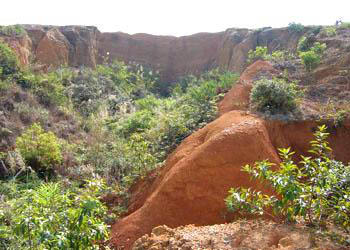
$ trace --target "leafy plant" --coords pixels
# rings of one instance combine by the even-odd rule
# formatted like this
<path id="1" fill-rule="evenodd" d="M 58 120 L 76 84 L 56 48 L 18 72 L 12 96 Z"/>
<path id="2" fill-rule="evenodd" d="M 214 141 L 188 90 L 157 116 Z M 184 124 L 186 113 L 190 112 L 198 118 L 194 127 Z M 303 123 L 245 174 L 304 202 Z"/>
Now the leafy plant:
<path id="1" fill-rule="evenodd" d="M 299 56 L 301 59 L 307 71 L 311 71 L 317 67 L 321 61 L 323 55 L 325 50 L 326 50 L 326 44 L 322 44 L 318 42 L 315 42 L 312 47 L 308 50 L 299 52 Z"/>
<path id="2" fill-rule="evenodd" d="M 329 27 L 325 27 L 321 30 L 321 34 L 327 37 L 332 37 L 336 36 L 337 31 L 336 27 L 332 26 L 327 26 Z"/>
<path id="3" fill-rule="evenodd" d="M 108 238 L 107 230 L 107 226 L 104 222 L 107 210 L 98 198 L 106 188 L 104 183 L 99 180 L 87 181 L 84 188 L 78 188 L 73 185 L 67 186 L 63 183 L 42 183 L 32 189 L 27 189 L 23 190 L 20 196 L 10 200 L 0 205 L 0 246 L 9 249 L 17 248 L 22 249 L 98 249 L 98 242 Z"/>
<path id="4" fill-rule="evenodd" d="M 311 49 L 312 45 L 314 44 L 314 40 L 313 37 L 307 36 L 303 36 L 299 39 L 298 43 L 298 47 L 297 48 L 299 52 L 305 52 Z"/>
<path id="5" fill-rule="evenodd" d="M 310 33 L 316 36 L 317 35 L 320 33 L 323 28 L 321 25 L 317 25 L 315 26 L 311 26 L 311 28 Z"/>
<path id="6" fill-rule="evenodd" d="M 309 50 L 311 51 L 301 52 L 299 55 L 307 71 L 311 72 L 314 69 L 318 66 L 321 60 L 321 56 L 314 52 L 315 51 Z"/>
<path id="7" fill-rule="evenodd" d="M 342 22 L 340 26 L 341 29 L 346 29 L 350 28 L 350 22 Z"/>
<path id="8" fill-rule="evenodd" d="M 329 135 L 326 131 L 326 126 L 318 126 L 318 129 L 315 133 L 315 139 L 311 142 L 311 148 L 310 152 L 314 155 L 309 157 L 301 156 L 302 160 L 299 166 L 292 160 L 293 153 L 290 148 L 278 150 L 282 161 L 277 169 L 273 170 L 271 168 L 274 164 L 266 160 L 257 162 L 254 167 L 247 165 L 242 170 L 249 174 L 254 178 L 262 182 L 270 184 L 277 196 L 266 195 L 252 189 L 240 188 L 233 188 L 229 191 L 229 195 L 225 201 L 227 206 L 230 211 L 244 213 L 261 215 L 271 212 L 273 217 L 284 220 L 293 221 L 304 220 L 310 224 L 323 225 L 326 220 L 330 220 L 346 228 L 350 228 L 350 168 L 337 161 L 331 159 L 331 149 L 326 139 Z"/>
<path id="9" fill-rule="evenodd" d="M 264 60 L 266 59 L 268 54 L 268 50 L 267 47 L 265 47 L 257 46 L 255 50 L 249 50 L 248 54 L 248 58 L 247 62 L 250 63 L 254 62 L 253 61 L 261 59 Z"/>
<path id="10" fill-rule="evenodd" d="M 16 73 L 19 71 L 19 63 L 16 55 L 10 47 L 6 44 L 2 42 L 0 42 L 0 80 L 3 80 Z"/>
<path id="11" fill-rule="evenodd" d="M 7 26 L 0 26 L 0 34 L 8 36 L 23 36 L 27 34 L 27 33 L 23 27 L 24 26 L 18 25 L 11 25 Z"/>
<path id="12" fill-rule="evenodd" d="M 297 108 L 297 99 L 301 94 L 297 87 L 296 83 L 287 83 L 285 80 L 276 78 L 271 80 L 266 79 L 262 79 L 255 82 L 250 95 L 250 102 L 253 109 L 263 113 L 274 114 L 284 114 L 293 113 Z"/>
<path id="13" fill-rule="evenodd" d="M 52 169 L 56 165 L 62 162 L 61 146 L 57 137 L 51 132 L 45 132 L 39 124 L 35 123 L 30 127 L 20 136 L 16 140 L 16 146 L 25 160 L 27 164 L 36 170 L 40 171 L 44 171 Z"/>
<path id="14" fill-rule="evenodd" d="M 291 32 L 299 33 L 303 32 L 305 27 L 300 23 L 299 23 L 291 22 L 293 23 L 289 23 L 288 26 L 288 30 Z"/>

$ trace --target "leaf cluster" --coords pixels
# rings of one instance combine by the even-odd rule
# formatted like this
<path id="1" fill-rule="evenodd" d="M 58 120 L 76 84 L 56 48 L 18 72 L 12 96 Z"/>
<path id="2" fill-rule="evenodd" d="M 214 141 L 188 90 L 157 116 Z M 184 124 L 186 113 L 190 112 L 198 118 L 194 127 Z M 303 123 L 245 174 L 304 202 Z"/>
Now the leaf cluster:
<path id="1" fill-rule="evenodd" d="M 289 83 L 282 79 L 275 78 L 270 80 L 264 78 L 255 82 L 250 95 L 250 99 L 251 107 L 255 110 L 263 113 L 270 114 L 286 114 L 295 112 L 297 108 L 297 98 L 301 96 L 301 93 L 298 89 L 297 85 L 293 82 Z"/>
<path id="2" fill-rule="evenodd" d="M 337 161 L 331 159 L 331 149 L 326 139 L 329 135 L 326 131 L 326 126 L 318 126 L 318 130 L 315 133 L 315 139 L 311 142 L 311 148 L 310 152 L 313 156 L 303 156 L 299 166 L 292 159 L 293 153 L 290 148 L 284 149 L 279 149 L 279 154 L 281 158 L 281 162 L 277 168 L 271 169 L 274 164 L 266 160 L 256 163 L 254 167 L 248 165 L 243 168 L 243 171 L 249 174 L 252 178 L 268 184 L 274 191 L 276 195 L 266 195 L 252 189 L 238 188 L 232 188 L 226 200 L 226 205 L 230 211 L 260 215 L 268 213 L 272 210 L 272 216 L 281 220 L 293 221 L 302 220 L 314 225 L 323 225 L 326 220 L 330 220 L 348 229 L 350 226 L 350 168 Z"/>

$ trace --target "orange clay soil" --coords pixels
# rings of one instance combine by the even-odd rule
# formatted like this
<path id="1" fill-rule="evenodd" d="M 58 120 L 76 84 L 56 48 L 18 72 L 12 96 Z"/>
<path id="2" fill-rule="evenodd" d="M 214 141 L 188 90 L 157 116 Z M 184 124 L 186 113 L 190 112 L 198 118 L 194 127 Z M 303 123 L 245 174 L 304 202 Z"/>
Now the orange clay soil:
<path id="1" fill-rule="evenodd" d="M 309 147 L 309 142 L 317 125 L 314 121 L 291 122 L 287 123 L 279 121 L 267 121 L 243 111 L 236 111 L 225 112 L 217 119 L 187 138 L 183 142 L 168 158 L 165 165 L 161 170 L 159 175 L 149 187 L 144 191 L 143 204 L 138 204 L 136 209 L 126 217 L 116 222 L 112 227 L 111 243 L 117 248 L 130 249 L 134 241 L 143 235 L 151 232 L 152 228 L 161 225 L 166 225 L 170 227 L 176 227 L 189 224 L 206 225 L 224 223 L 230 219 L 225 206 L 224 200 L 230 188 L 239 186 L 256 188 L 265 192 L 272 192 L 250 180 L 248 175 L 241 171 L 242 166 L 266 159 L 276 163 L 280 162 L 276 148 L 290 146 L 299 154 L 306 154 Z M 341 128 L 333 130 L 329 139 L 334 150 L 334 155 L 336 159 L 346 162 L 350 161 L 350 123 L 346 122 Z M 256 68 L 254 72 L 244 73 L 242 77 L 251 80 L 256 75 L 262 72 L 271 71 L 268 63 L 258 62 L 247 69 Z"/>

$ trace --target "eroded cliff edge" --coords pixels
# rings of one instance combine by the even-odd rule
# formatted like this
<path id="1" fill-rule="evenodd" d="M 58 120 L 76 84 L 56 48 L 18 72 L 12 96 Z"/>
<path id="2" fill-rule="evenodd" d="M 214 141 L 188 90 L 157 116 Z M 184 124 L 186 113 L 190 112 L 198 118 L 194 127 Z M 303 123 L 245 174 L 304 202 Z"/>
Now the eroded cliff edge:
<path id="1" fill-rule="evenodd" d="M 299 39 L 302 33 L 289 32 L 287 28 L 274 29 L 270 28 L 255 30 L 232 28 L 220 33 L 200 33 L 188 36 L 179 37 L 165 36 L 158 36 L 146 34 L 137 34 L 131 35 L 119 32 L 113 33 L 102 33 L 94 26 L 59 26 L 23 25 L 27 34 L 21 37 L 10 37 L 2 36 L 0 39 L 5 41 L 11 45 L 18 55 L 22 64 L 28 64 L 33 61 L 46 67 L 57 67 L 61 65 L 76 67 L 83 65 L 93 67 L 105 60 L 121 60 L 127 62 L 134 62 L 149 66 L 155 70 L 159 70 L 163 81 L 168 82 L 175 81 L 178 77 L 188 74 L 196 74 L 215 67 L 226 69 L 237 72 L 242 72 L 245 66 L 247 52 L 257 46 L 267 46 L 270 50 L 281 49 L 295 50 Z"/>

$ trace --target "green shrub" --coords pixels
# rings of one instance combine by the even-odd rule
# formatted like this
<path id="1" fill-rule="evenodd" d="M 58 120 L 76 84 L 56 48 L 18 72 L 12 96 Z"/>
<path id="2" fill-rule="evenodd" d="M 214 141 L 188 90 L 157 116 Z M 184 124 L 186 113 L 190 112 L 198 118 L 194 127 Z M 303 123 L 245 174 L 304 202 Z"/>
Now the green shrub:
<path id="1" fill-rule="evenodd" d="M 311 153 L 315 156 L 311 157 L 301 156 L 302 160 L 299 167 L 292 159 L 294 153 L 289 149 L 279 149 L 279 153 L 282 161 L 277 170 L 270 170 L 274 164 L 266 160 L 256 163 L 254 167 L 248 165 L 243 168 L 243 171 L 249 174 L 254 178 L 262 182 L 270 184 L 277 196 L 266 195 L 251 189 L 241 188 L 233 188 L 229 191 L 229 195 L 226 199 L 226 205 L 230 211 L 261 215 L 272 211 L 272 215 L 278 218 L 290 221 L 296 221 L 301 219 L 312 225 L 326 225 L 325 220 L 330 220 L 348 229 L 350 228 L 350 166 L 345 166 L 340 162 L 331 159 L 330 154 L 331 150 L 327 141 L 328 134 L 325 126 L 320 126 L 315 134 L 315 138 L 311 143 Z"/>
<path id="2" fill-rule="evenodd" d="M 324 53 L 327 47 L 325 43 L 316 42 L 312 45 L 314 46 L 310 49 L 313 51 L 317 54 L 321 56 L 323 56 Z"/>
<path id="3" fill-rule="evenodd" d="M 34 123 L 31 127 L 26 130 L 21 136 L 17 137 L 16 142 L 16 147 L 20 152 L 24 159 L 27 164 L 36 170 L 40 171 L 44 171 L 52 169 L 56 165 L 61 163 L 62 161 L 61 145 L 57 137 L 51 132 L 45 132 L 39 124 Z"/>
<path id="4" fill-rule="evenodd" d="M 290 23 L 288 25 L 288 30 L 293 33 L 293 32 L 298 33 L 302 32 L 304 31 L 304 27 L 301 23 L 297 23 L 294 22 Z"/>
<path id="5" fill-rule="evenodd" d="M 12 84 L 8 81 L 4 81 L 0 80 L 0 92 L 5 91 L 7 91 L 10 87 Z M 1 76 L 1 71 L 0 74 Z"/>
<path id="6" fill-rule="evenodd" d="M 274 51 L 270 54 L 268 54 L 268 50 L 267 47 L 262 47 L 258 46 L 254 51 L 252 50 L 251 49 L 248 53 L 248 57 L 247 62 L 249 63 L 253 63 L 251 62 L 261 59 L 259 60 L 264 60 L 273 62 L 277 63 L 293 59 L 294 57 L 290 52 L 282 50 L 278 50 Z"/>
<path id="7" fill-rule="evenodd" d="M 63 106 L 69 104 L 69 100 L 65 92 L 65 87 L 62 82 L 62 80 L 56 72 L 46 74 L 36 78 L 32 83 L 31 89 L 38 98 L 41 104 L 47 107 L 54 106 Z"/>
<path id="8" fill-rule="evenodd" d="M 313 45 L 314 41 L 313 38 L 305 36 L 303 36 L 299 39 L 298 44 L 297 50 L 300 52 L 304 52 L 310 50 Z"/>
<path id="9" fill-rule="evenodd" d="M 149 148 L 150 144 L 142 135 L 138 133 L 134 133 L 130 138 L 127 147 L 128 147 L 128 151 L 132 152 L 130 159 L 133 163 L 133 175 L 143 176 L 156 165 L 156 158 L 150 153 Z"/>
<path id="10" fill-rule="evenodd" d="M 327 37 L 332 37 L 336 36 L 337 31 L 336 27 L 332 26 L 327 26 L 329 27 L 325 27 L 321 30 L 321 34 Z"/>
<path id="11" fill-rule="evenodd" d="M 1 35 L 12 36 L 23 36 L 27 34 L 27 33 L 24 28 L 20 25 L 11 25 L 7 26 L 0 26 L 0 33 Z"/>
<path id="12" fill-rule="evenodd" d="M 6 249 L 99 249 L 98 243 L 108 238 L 107 229 L 107 225 L 103 222 L 106 217 L 107 208 L 100 202 L 99 197 L 106 188 L 103 182 L 99 180 L 88 181 L 84 188 L 78 188 L 70 184 L 58 183 L 43 183 L 31 189 L 22 190 L 15 199 L 10 199 L 0 205 L 0 248 Z M 18 192 L 16 189 L 11 192 Z"/>
<path id="13" fill-rule="evenodd" d="M 135 112 L 124 118 L 119 121 L 117 126 L 115 132 L 118 133 L 122 134 L 124 137 L 128 137 L 132 134 L 138 132 L 142 132 L 150 128 L 151 124 L 150 125 L 152 118 L 153 120 L 154 116 L 149 110 L 142 110 Z"/>
<path id="14" fill-rule="evenodd" d="M 321 60 L 321 59 L 320 55 L 319 55 L 313 51 L 309 50 L 311 51 L 301 52 L 299 55 L 307 71 L 309 71 L 309 72 L 316 68 L 319 64 Z"/>
<path id="15" fill-rule="evenodd" d="M 267 47 L 265 47 L 257 46 L 255 50 L 249 50 L 248 54 L 248 58 L 247 62 L 250 63 L 251 63 L 256 60 L 260 60 L 258 59 L 264 60 L 266 59 L 268 54 L 268 50 Z"/>
<path id="16" fill-rule="evenodd" d="M 340 26 L 341 29 L 349 29 L 350 27 L 350 22 L 342 22 Z"/>
<path id="17" fill-rule="evenodd" d="M 283 50 L 275 50 L 277 51 L 273 51 L 270 55 L 268 55 L 263 59 L 276 63 L 282 63 L 282 62 L 294 59 L 296 57 L 293 54 L 287 51 Z"/>
<path id="18" fill-rule="evenodd" d="M 275 79 L 270 80 L 266 79 L 262 79 L 255 82 L 252 90 L 250 96 L 250 102 L 253 109 L 263 113 L 272 114 L 284 114 L 293 113 L 297 108 L 297 97 L 300 96 L 300 90 L 299 92 L 296 83 L 288 83 L 281 79 Z"/>
<path id="19" fill-rule="evenodd" d="M 311 26 L 311 28 L 310 33 L 316 36 L 317 35 L 320 33 L 323 27 L 319 25 L 315 26 Z"/>
<path id="20" fill-rule="evenodd" d="M 311 71 L 317 67 L 321 61 L 323 55 L 325 50 L 327 49 L 326 44 L 317 42 L 310 44 L 309 43 L 311 42 L 305 42 L 307 39 L 306 40 L 302 38 L 299 42 L 299 47 L 298 45 L 299 52 L 299 56 L 301 60 L 307 71 Z"/>
<path id="21" fill-rule="evenodd" d="M 23 102 L 19 102 L 21 103 L 15 103 L 14 107 L 14 111 L 18 114 L 22 122 L 27 123 L 25 124 L 31 123 L 34 121 L 39 122 L 43 125 L 47 124 L 49 120 L 49 111 L 39 106 L 37 107 L 27 104 L 29 103 Z"/>
<path id="22" fill-rule="evenodd" d="M 19 63 L 16 55 L 8 45 L 4 43 L 0 42 L 0 80 L 3 80 L 16 73 L 19 71 Z"/>

